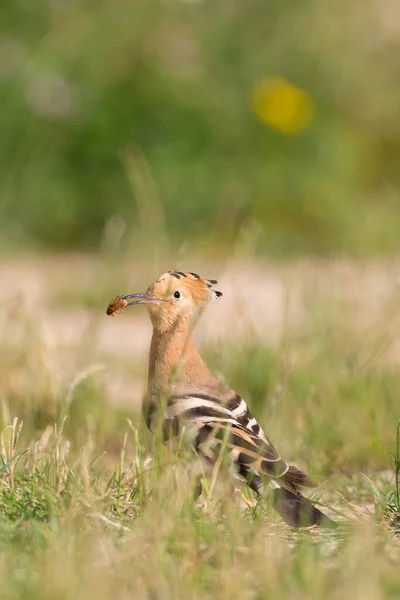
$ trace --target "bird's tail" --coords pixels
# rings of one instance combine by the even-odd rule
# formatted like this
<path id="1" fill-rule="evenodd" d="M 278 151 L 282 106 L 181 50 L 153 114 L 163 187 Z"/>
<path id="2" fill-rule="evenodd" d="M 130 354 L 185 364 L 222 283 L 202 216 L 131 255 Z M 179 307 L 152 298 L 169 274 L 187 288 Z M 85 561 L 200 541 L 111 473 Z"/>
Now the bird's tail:
<path id="1" fill-rule="evenodd" d="M 311 478 L 296 467 L 283 460 L 269 440 L 261 438 L 237 423 L 221 422 L 222 418 L 219 422 L 209 422 L 199 430 L 199 442 L 201 430 L 208 443 L 212 441 L 220 444 L 224 443 L 232 452 L 232 456 L 238 466 L 240 474 L 257 494 L 262 495 L 264 487 L 262 482 L 265 477 L 272 479 L 271 484 L 275 486 L 270 491 L 273 506 L 288 525 L 295 527 L 307 527 L 313 525 L 318 525 L 325 528 L 336 528 L 337 524 L 317 508 L 305 497 L 298 491 L 297 486 L 315 487 L 318 485 Z M 197 449 L 202 450 L 200 442 Z M 225 433 L 230 435 L 220 435 Z"/>
<path id="2" fill-rule="evenodd" d="M 282 487 L 279 487 L 271 490 L 272 503 L 274 507 L 279 513 L 283 520 L 289 525 L 293 527 L 307 527 L 313 525 L 317 525 L 321 527 L 330 529 L 337 528 L 338 524 L 318 509 L 306 498 L 297 491 L 292 492 L 287 490 Z"/>

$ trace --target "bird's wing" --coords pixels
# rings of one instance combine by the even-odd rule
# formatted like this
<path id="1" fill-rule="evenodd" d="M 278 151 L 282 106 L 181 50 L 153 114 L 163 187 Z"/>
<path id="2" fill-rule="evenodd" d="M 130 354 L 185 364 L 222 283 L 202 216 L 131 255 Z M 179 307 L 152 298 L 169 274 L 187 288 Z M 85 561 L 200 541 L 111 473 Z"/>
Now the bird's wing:
<path id="1" fill-rule="evenodd" d="M 267 441 L 267 437 L 248 406 L 245 400 L 237 393 L 233 393 L 233 395 L 225 401 L 225 404 L 239 424 L 248 429 L 253 433 Z"/>
<path id="2" fill-rule="evenodd" d="M 296 526 L 306 526 L 317 524 L 326 527 L 336 527 L 335 523 L 320 511 L 296 489 L 299 485 L 313 487 L 317 485 L 311 478 L 296 467 L 288 464 L 280 455 L 261 429 L 263 437 L 254 432 L 251 422 L 254 418 L 249 411 L 246 403 L 239 396 L 234 403 L 222 405 L 218 399 L 206 394 L 199 393 L 172 396 L 169 400 L 164 426 L 166 432 L 178 434 L 181 421 L 194 425 L 195 433 L 193 445 L 196 451 L 214 460 L 221 448 L 225 448 L 237 466 L 239 473 L 256 493 L 263 494 L 263 479 L 266 477 L 274 481 L 278 488 L 271 490 L 274 506 L 289 525 Z"/>
<path id="3" fill-rule="evenodd" d="M 202 416 L 196 423 L 202 422 L 208 431 L 208 435 L 205 443 L 227 448 L 229 450 L 234 461 L 240 465 L 245 465 L 247 470 L 254 474 L 265 475 L 273 479 L 278 479 L 284 476 L 289 470 L 289 466 L 287 462 L 283 460 L 274 447 L 266 440 L 260 438 L 232 419 L 216 419 L 212 417 Z"/>
<path id="4" fill-rule="evenodd" d="M 232 455 L 236 462 L 245 464 L 253 471 L 274 478 L 279 478 L 289 471 L 289 465 L 284 461 L 266 436 L 260 437 L 259 433 L 260 427 L 248 409 L 244 410 L 242 402 L 236 400 L 236 406 L 232 411 L 228 402 L 224 407 L 218 399 L 206 394 L 200 394 L 171 395 L 167 411 L 167 418 L 172 425 L 177 420 L 196 423 L 201 431 L 201 442 L 220 446 L 224 445 L 231 450 Z M 176 426 L 172 429 L 176 431 Z"/>
<path id="5" fill-rule="evenodd" d="M 289 465 L 280 455 L 265 434 L 252 414 L 246 403 L 240 396 L 236 394 L 222 404 L 218 398 L 204 393 L 189 393 L 170 396 L 167 411 L 167 430 L 178 432 L 177 421 L 189 421 L 197 424 L 198 434 L 198 439 L 195 444 L 201 452 L 205 443 L 221 446 L 224 444 L 230 451 L 236 463 L 246 466 L 246 470 L 275 479 L 280 479 L 291 488 L 300 485 L 313 487 L 317 485 L 312 479 L 296 467 Z"/>

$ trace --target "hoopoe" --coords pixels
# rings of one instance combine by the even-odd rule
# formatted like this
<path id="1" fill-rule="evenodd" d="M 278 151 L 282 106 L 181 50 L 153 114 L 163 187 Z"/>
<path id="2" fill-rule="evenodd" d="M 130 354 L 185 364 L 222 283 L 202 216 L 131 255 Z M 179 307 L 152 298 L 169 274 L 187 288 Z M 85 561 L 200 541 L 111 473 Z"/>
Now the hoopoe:
<path id="1" fill-rule="evenodd" d="M 316 487 L 316 483 L 299 469 L 283 460 L 260 426 L 243 398 L 212 375 L 200 356 L 192 341 L 191 333 L 196 313 L 209 301 L 221 297 L 222 293 L 212 288 L 218 281 L 201 278 L 197 273 L 170 271 L 163 274 L 148 288 L 147 292 L 118 296 L 112 300 L 106 312 L 111 315 L 131 304 L 147 304 L 153 328 L 150 350 L 147 391 L 143 405 L 143 410 L 147 426 L 152 430 L 161 417 L 164 442 L 180 434 L 183 429 L 188 433 L 192 447 L 209 463 L 214 464 L 221 446 L 226 448 L 239 476 L 259 495 L 263 495 L 264 483 L 269 482 L 274 507 L 288 525 L 297 527 L 317 524 L 326 527 L 334 527 L 338 525 L 325 515 L 300 493 L 297 486 Z"/>

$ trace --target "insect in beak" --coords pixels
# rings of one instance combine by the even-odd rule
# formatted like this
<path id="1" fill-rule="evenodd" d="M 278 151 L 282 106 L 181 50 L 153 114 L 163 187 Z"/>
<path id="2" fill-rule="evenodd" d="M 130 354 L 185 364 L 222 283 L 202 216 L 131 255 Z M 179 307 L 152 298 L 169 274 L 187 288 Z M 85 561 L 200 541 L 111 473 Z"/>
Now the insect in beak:
<path id="1" fill-rule="evenodd" d="M 141 293 L 133 294 L 122 296 L 116 296 L 110 303 L 106 311 L 106 314 L 112 316 L 116 313 L 120 311 L 130 305 L 139 304 L 161 304 L 165 299 L 157 297 L 150 293 Z"/>

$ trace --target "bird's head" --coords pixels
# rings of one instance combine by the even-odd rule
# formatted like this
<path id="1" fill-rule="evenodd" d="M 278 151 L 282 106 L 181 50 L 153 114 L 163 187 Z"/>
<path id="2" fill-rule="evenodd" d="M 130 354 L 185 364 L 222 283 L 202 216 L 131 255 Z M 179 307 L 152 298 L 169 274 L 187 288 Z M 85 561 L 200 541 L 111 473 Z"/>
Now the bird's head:
<path id="1" fill-rule="evenodd" d="M 151 284 L 146 293 L 131 294 L 114 299 L 107 309 L 107 314 L 112 314 L 118 310 L 132 304 L 147 304 L 153 326 L 161 332 L 167 331 L 176 326 L 181 321 L 190 321 L 196 312 L 200 308 L 210 300 L 220 298 L 223 294 L 212 287 L 218 281 L 204 279 L 195 273 L 175 271 L 170 271 L 160 276 L 155 282 Z"/>

